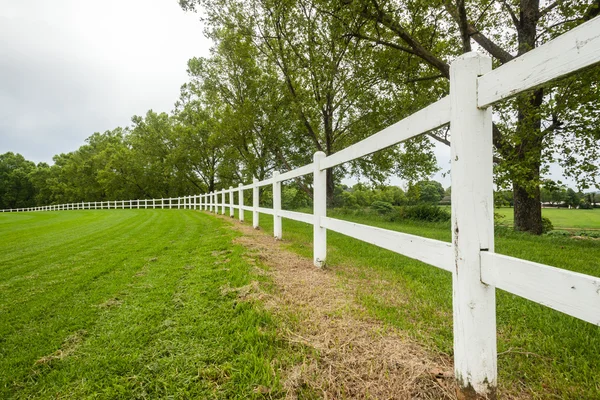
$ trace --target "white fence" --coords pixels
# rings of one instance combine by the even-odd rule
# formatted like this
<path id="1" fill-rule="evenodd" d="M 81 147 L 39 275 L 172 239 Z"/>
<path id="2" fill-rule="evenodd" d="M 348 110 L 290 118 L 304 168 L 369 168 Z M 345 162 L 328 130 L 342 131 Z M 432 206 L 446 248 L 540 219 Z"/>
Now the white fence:
<path id="1" fill-rule="evenodd" d="M 313 163 L 282 174 L 275 172 L 269 179 L 205 194 L 172 199 L 138 200 L 68 204 L 7 211 L 126 208 L 195 208 L 225 214 L 227 207 L 232 218 L 237 208 L 240 220 L 244 219 L 244 211 L 252 211 L 253 227 L 258 227 L 259 213 L 272 215 L 274 219 L 274 237 L 282 238 L 282 217 L 313 225 L 314 265 L 321 267 L 325 264 L 327 249 L 327 230 L 332 230 L 421 261 L 452 273 L 453 281 L 454 355 L 456 379 L 464 392 L 471 395 L 494 396 L 497 380 L 495 288 L 501 289 L 594 324 L 600 325 L 600 278 L 577 273 L 494 253 L 492 154 L 492 125 L 491 104 L 600 62 L 600 16 L 492 71 L 490 58 L 474 53 L 465 54 L 451 63 L 450 95 L 403 120 L 360 142 L 329 156 L 321 152 L 314 153 Z M 451 159 L 452 179 L 452 243 L 444 242 L 326 217 L 326 177 L 327 169 L 388 147 L 448 124 L 452 127 Z M 284 181 L 313 173 L 314 214 L 300 213 L 281 209 L 281 185 Z M 259 207 L 259 186 L 273 186 L 273 209 Z M 244 190 L 253 190 L 253 206 L 244 206 Z"/>
<path id="2" fill-rule="evenodd" d="M 9 209 L 0 210 L 2 212 L 24 212 L 47 211 L 76 210 L 122 209 L 173 209 L 190 208 L 199 209 L 198 199 L 201 196 L 197 195 L 195 196 L 186 196 L 174 198 L 149 199 L 127 200 L 117 200 L 93 202 L 80 202 L 55 205 L 41 206 L 25 208 Z"/>

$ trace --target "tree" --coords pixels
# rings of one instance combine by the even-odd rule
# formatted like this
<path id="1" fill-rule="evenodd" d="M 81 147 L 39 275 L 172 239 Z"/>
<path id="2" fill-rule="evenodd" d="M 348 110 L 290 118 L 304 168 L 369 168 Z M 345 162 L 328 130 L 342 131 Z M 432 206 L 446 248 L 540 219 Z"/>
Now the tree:
<path id="1" fill-rule="evenodd" d="M 438 181 L 427 180 L 423 181 L 420 181 L 413 184 L 410 184 L 407 193 L 408 201 L 414 204 L 418 203 L 422 203 L 437 204 L 443 197 L 445 192 L 442 186 Z"/>
<path id="2" fill-rule="evenodd" d="M 482 49 L 492 56 L 496 64 L 504 64 L 573 27 L 598 15 L 600 8 L 600 0 L 566 2 L 560 1 L 544 4 L 534 1 L 471 2 L 445 0 L 432 2 L 405 2 L 401 0 L 340 0 L 339 17 L 346 21 L 348 35 L 376 46 L 391 49 L 409 58 L 409 63 L 419 62 L 422 68 L 412 80 L 433 82 L 446 81 L 449 77 L 449 59 L 461 53 L 471 51 L 473 40 Z M 548 162 L 556 161 L 565 167 L 566 173 L 584 182 L 598 185 L 595 179 L 598 169 L 599 150 L 598 141 L 600 137 L 597 121 L 599 116 L 597 99 L 598 93 L 597 68 L 546 88 L 539 88 L 519 96 L 497 107 L 501 112 L 493 132 L 499 184 L 512 183 L 514 197 L 515 229 L 537 234 L 542 232 L 540 197 L 541 176 Z M 437 140 L 449 144 L 447 136 L 433 135 Z M 356 24 L 355 15 L 362 16 L 364 23 Z"/>
<path id="3" fill-rule="evenodd" d="M 573 189 L 569 188 L 566 190 L 565 203 L 567 206 L 575 208 L 577 207 L 581 204 L 582 198 L 582 194 L 575 192 Z"/>
<path id="4" fill-rule="evenodd" d="M 285 136 L 290 127 L 286 125 L 288 111 L 274 69 L 260 57 L 257 50 L 247 38 L 239 34 L 235 28 L 224 26 L 212 32 L 211 36 L 215 42 L 211 58 L 192 58 L 188 64 L 188 70 L 191 80 L 189 84 L 184 85 L 186 104 L 195 104 L 195 111 L 188 107 L 187 120 L 193 119 L 192 112 L 200 113 L 205 121 L 210 119 L 214 121 L 211 134 L 217 137 L 219 144 L 229 160 L 220 167 L 220 178 L 226 184 L 251 180 L 254 176 L 261 180 L 278 165 L 287 169 L 293 169 L 282 155 L 286 152 L 282 149 L 289 143 Z"/>
<path id="5" fill-rule="evenodd" d="M 30 178 L 30 174 L 34 171 L 36 166 L 33 162 L 26 160 L 21 154 L 17 154 L 10 152 L 0 155 L 0 208 L 4 209 L 9 208 L 21 208 L 34 206 L 35 188 Z"/>
<path id="6" fill-rule="evenodd" d="M 192 9 L 200 3 L 206 12 L 210 35 L 215 36 L 224 30 L 234 31 L 255 47 L 265 63 L 275 68 L 279 84 L 272 87 L 285 95 L 285 101 L 291 111 L 290 131 L 286 136 L 287 145 L 277 157 L 292 167 L 310 163 L 312 155 L 317 150 L 332 154 L 398 120 L 398 110 L 391 106 L 393 97 L 403 93 L 387 83 L 380 72 L 382 65 L 373 64 L 370 54 L 371 46 L 356 42 L 344 35 L 344 27 L 333 14 L 330 2 L 306 0 L 275 1 L 269 0 L 181 0 L 180 4 L 186 9 Z M 336 180 L 348 171 L 382 182 L 391 170 L 411 179 L 428 175 L 436 168 L 432 162 L 431 142 L 418 138 L 404 147 L 399 146 L 329 171 L 327 184 L 328 200 L 332 204 Z"/>

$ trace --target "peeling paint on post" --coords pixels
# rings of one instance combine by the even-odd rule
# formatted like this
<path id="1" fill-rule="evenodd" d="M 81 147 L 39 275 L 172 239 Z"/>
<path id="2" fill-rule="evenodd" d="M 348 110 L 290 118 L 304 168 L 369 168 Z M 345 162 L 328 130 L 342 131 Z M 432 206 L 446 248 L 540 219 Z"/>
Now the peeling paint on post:
<path id="1" fill-rule="evenodd" d="M 282 239 L 282 217 L 280 216 L 281 204 L 281 182 L 277 180 L 280 174 L 279 171 L 273 171 L 273 217 L 274 237 L 279 240 Z"/>
<path id="2" fill-rule="evenodd" d="M 257 178 L 253 178 L 253 188 L 252 186 L 253 192 L 253 225 L 254 229 L 259 229 L 259 214 L 258 210 L 259 202 L 259 189 L 257 185 L 258 180 Z"/>
<path id="3" fill-rule="evenodd" d="M 321 217 L 326 217 L 326 182 L 327 170 L 320 170 L 321 161 L 327 156 L 324 152 L 315 152 L 313 158 L 313 233 L 313 261 L 315 266 L 322 267 L 325 265 L 327 248 L 327 230 L 321 226 Z"/>
<path id="4" fill-rule="evenodd" d="M 460 56 L 451 64 L 450 73 L 451 121 L 452 140 L 451 144 L 452 176 L 452 239 L 455 261 L 453 275 L 454 359 L 456 378 L 460 388 L 462 397 L 468 399 L 496 397 L 497 367 L 495 288 L 481 283 L 481 270 L 480 251 L 485 248 L 493 252 L 493 213 L 492 124 L 491 109 L 477 109 L 477 77 L 491 70 L 491 59 L 472 52 Z"/>
<path id="5" fill-rule="evenodd" d="M 229 199 L 230 217 L 233 218 L 234 216 L 234 195 L 233 188 L 231 185 L 229 188 Z"/>
<path id="6" fill-rule="evenodd" d="M 221 214 L 224 215 L 226 214 L 226 205 L 225 196 L 226 190 L 224 189 L 222 189 L 221 194 Z"/>
<path id="7" fill-rule="evenodd" d="M 244 222 L 244 213 L 243 206 L 244 208 L 243 188 L 242 190 L 243 185 L 241 182 L 238 186 L 238 193 L 239 213 L 239 218 L 240 222 Z"/>

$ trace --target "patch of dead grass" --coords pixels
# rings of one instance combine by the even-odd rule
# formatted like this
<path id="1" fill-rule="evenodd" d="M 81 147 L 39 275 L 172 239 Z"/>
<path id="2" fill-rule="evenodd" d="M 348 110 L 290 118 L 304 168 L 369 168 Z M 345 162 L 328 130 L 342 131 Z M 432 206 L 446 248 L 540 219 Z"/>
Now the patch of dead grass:
<path id="1" fill-rule="evenodd" d="M 73 354 L 83 341 L 84 338 L 87 332 L 84 330 L 79 330 L 68 336 L 63 342 L 60 348 L 53 353 L 45 356 L 35 361 L 34 365 L 46 365 L 56 360 L 60 360 Z"/>
<path id="2" fill-rule="evenodd" d="M 105 309 L 109 309 L 121 306 L 123 302 L 123 300 L 122 300 L 117 297 L 115 297 L 107 300 L 101 304 L 97 305 L 98 308 Z"/>

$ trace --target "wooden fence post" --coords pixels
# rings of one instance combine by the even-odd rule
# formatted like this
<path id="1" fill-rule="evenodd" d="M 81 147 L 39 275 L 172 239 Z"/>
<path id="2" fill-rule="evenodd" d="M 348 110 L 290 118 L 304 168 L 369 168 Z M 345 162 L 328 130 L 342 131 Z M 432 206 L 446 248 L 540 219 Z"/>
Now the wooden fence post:
<path id="1" fill-rule="evenodd" d="M 241 182 L 238 186 L 238 193 L 239 213 L 239 221 L 242 222 L 244 221 L 244 212 L 243 208 L 244 206 L 244 202 L 243 195 L 244 195 L 242 187 L 243 185 Z"/>
<path id="2" fill-rule="evenodd" d="M 224 189 L 222 189 L 221 194 L 221 214 L 224 215 L 226 214 L 226 203 L 225 198 L 226 190 Z"/>
<path id="3" fill-rule="evenodd" d="M 281 204 L 281 182 L 277 180 L 280 174 L 279 171 L 274 171 L 272 176 L 273 182 L 273 221 L 274 237 L 279 240 L 282 239 L 282 217 L 280 216 Z"/>
<path id="4" fill-rule="evenodd" d="M 321 161 L 327 156 L 324 152 L 315 152 L 313 158 L 313 261 L 315 266 L 322 268 L 325 264 L 327 249 L 327 232 L 325 228 L 321 227 L 321 217 L 326 217 L 326 199 L 327 170 L 320 170 Z"/>
<path id="5" fill-rule="evenodd" d="M 233 188 L 231 185 L 229 188 L 229 197 L 230 213 L 230 217 L 233 218 L 234 216 L 234 195 Z"/>
<path id="6" fill-rule="evenodd" d="M 452 241 L 455 259 L 453 277 L 454 360 L 456 377 L 463 397 L 467 399 L 496 398 L 497 369 L 495 288 L 481 282 L 480 251 L 493 251 L 494 243 L 493 217 L 492 122 L 491 109 L 478 109 L 477 104 L 477 77 L 491 70 L 491 59 L 471 51 L 459 57 L 450 65 L 451 126 L 452 138 L 451 144 L 452 216 Z"/>
<path id="7" fill-rule="evenodd" d="M 257 186 L 258 180 L 257 178 L 253 178 L 253 188 L 252 186 L 253 192 L 253 225 L 254 229 L 259 229 L 259 214 L 258 210 L 259 202 L 259 187 Z"/>

